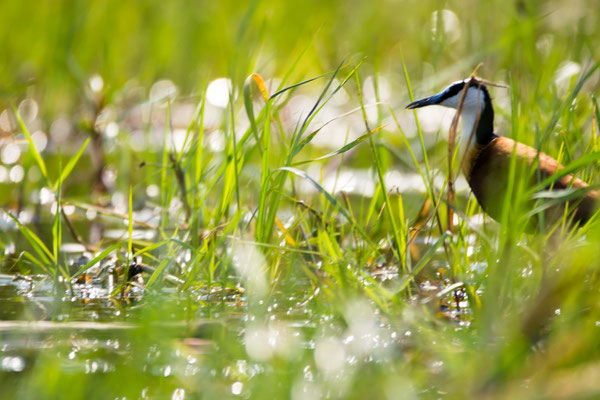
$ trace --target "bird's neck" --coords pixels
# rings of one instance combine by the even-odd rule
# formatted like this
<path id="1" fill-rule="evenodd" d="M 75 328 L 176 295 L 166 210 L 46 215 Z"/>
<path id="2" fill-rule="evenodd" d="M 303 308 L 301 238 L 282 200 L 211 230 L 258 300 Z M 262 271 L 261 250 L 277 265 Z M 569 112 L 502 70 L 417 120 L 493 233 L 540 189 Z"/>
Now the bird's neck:
<path id="1" fill-rule="evenodd" d="M 485 103 L 480 107 L 467 107 L 462 110 L 461 117 L 463 130 L 461 135 L 460 146 L 461 154 L 468 150 L 467 144 L 471 150 L 475 145 L 485 145 L 492 141 L 496 136 L 493 131 L 494 111 L 490 101 L 485 98 Z"/>

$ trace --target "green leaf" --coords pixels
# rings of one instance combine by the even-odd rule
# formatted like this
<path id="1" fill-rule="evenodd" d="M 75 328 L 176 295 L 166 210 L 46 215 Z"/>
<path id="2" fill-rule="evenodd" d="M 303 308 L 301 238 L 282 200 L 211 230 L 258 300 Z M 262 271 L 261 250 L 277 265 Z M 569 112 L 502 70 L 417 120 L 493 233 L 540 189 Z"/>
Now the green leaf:
<path id="1" fill-rule="evenodd" d="M 331 152 L 323 156 L 310 160 L 301 161 L 293 164 L 295 166 L 302 165 L 308 163 L 317 161 L 332 157 L 336 155 L 344 153 L 350 150 L 365 140 L 371 135 L 375 133 L 383 128 L 383 126 L 374 129 L 342 147 L 334 152 Z"/>

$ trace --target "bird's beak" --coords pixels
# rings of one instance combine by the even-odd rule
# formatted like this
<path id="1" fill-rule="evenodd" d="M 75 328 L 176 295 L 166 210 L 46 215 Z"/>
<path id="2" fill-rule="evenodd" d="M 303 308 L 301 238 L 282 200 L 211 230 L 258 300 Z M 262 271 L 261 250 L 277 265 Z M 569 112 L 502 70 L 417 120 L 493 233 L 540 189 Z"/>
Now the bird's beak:
<path id="1" fill-rule="evenodd" d="M 420 108 L 426 106 L 437 104 L 441 101 L 441 93 L 426 98 L 415 101 L 411 103 L 406 106 L 406 109 L 411 109 Z"/>

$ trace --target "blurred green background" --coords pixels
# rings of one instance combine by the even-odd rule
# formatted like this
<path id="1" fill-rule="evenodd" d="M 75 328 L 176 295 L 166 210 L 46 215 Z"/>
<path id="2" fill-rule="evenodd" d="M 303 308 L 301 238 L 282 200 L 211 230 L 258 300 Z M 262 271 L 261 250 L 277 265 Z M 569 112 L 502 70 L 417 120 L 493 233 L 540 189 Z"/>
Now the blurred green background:
<path id="1" fill-rule="evenodd" d="M 489 78 L 506 78 L 507 72 L 514 74 L 522 85 L 531 85 L 552 75 L 559 65 L 567 60 L 586 63 L 597 58 L 599 49 L 594 42 L 598 35 L 598 4 L 594 1 L 485 1 L 448 2 L 444 1 L 309 1 L 299 3 L 267 1 L 240 2 L 176 1 L 83 1 L 3 2 L 0 38 L 4 56 L 0 68 L 0 88 L 3 101 L 10 102 L 32 90 L 43 104 L 41 108 L 46 115 L 72 112 L 77 105 L 83 79 L 97 73 L 104 79 L 109 93 L 114 93 L 132 79 L 147 87 L 160 78 L 172 79 L 186 93 L 193 92 L 205 80 L 220 76 L 232 76 L 238 84 L 251 72 L 258 72 L 267 78 L 282 75 L 301 50 L 311 41 L 316 42 L 301 63 L 298 74 L 305 77 L 332 69 L 342 60 L 353 55 L 367 56 L 366 70 L 375 69 L 392 76 L 401 74 L 400 59 L 404 58 L 413 80 L 429 79 L 441 82 L 467 76 L 479 62 L 485 64 L 479 73 Z M 452 12 L 437 21 L 433 13 L 444 8 Z"/>

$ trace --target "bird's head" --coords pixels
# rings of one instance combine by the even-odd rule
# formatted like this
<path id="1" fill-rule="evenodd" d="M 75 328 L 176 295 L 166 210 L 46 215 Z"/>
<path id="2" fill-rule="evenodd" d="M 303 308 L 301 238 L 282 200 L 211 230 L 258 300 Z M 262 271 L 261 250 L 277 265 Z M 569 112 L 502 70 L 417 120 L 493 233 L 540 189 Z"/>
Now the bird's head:
<path id="1" fill-rule="evenodd" d="M 467 111 L 472 110 L 482 109 L 487 106 L 491 106 L 491 100 L 486 87 L 480 80 L 473 77 L 463 80 L 454 82 L 447 87 L 441 92 L 437 94 L 415 101 L 406 106 L 407 109 L 411 109 L 423 107 L 431 105 L 439 105 L 455 109 L 458 109 L 464 87 L 468 87 L 463 104 L 463 110 Z"/>

